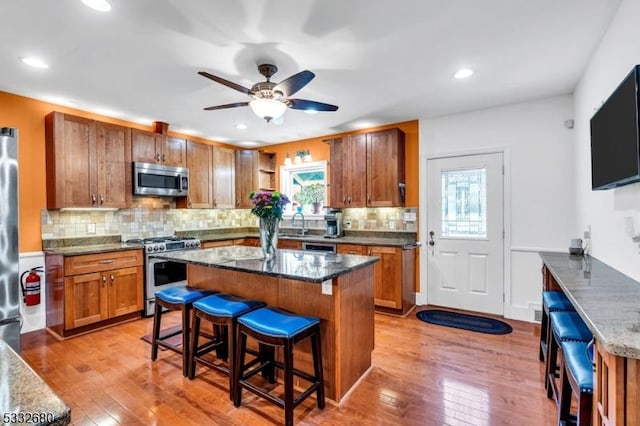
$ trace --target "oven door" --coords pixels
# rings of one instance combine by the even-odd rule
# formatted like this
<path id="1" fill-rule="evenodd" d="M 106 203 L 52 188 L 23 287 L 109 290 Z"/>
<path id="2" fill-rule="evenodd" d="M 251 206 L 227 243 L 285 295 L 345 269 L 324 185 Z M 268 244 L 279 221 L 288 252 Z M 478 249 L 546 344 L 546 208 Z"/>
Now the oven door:
<path id="1" fill-rule="evenodd" d="M 187 285 L 187 264 L 175 262 L 157 258 L 147 257 L 146 266 L 145 305 L 145 316 L 153 315 L 155 308 L 155 292 L 168 288 Z"/>

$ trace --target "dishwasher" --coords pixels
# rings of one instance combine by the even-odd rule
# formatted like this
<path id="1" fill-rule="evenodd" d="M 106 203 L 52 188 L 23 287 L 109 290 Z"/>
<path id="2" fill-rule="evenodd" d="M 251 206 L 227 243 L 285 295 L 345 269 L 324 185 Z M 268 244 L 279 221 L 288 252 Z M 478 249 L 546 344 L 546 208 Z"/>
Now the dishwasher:
<path id="1" fill-rule="evenodd" d="M 312 251 L 330 253 L 337 253 L 337 249 L 336 244 L 328 243 L 304 242 L 302 244 L 302 250 L 307 251 Z"/>

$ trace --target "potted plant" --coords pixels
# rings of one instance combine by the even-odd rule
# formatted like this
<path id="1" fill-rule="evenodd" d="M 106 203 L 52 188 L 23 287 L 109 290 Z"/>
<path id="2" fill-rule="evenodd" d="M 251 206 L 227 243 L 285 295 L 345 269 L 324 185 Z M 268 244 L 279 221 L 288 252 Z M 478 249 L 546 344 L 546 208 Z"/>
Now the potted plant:
<path id="1" fill-rule="evenodd" d="M 320 212 L 320 208 L 325 198 L 325 189 L 324 185 L 319 183 L 308 185 L 302 187 L 301 191 L 294 195 L 294 200 L 302 204 L 311 204 L 313 207 L 313 213 L 316 214 Z"/>

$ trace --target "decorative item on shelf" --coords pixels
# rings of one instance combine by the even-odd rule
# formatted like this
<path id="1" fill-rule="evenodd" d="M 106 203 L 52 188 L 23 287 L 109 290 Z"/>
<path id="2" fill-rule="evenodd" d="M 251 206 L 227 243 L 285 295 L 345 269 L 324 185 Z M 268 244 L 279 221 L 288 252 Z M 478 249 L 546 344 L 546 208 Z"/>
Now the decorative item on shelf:
<path id="1" fill-rule="evenodd" d="M 259 217 L 259 232 L 260 242 L 263 253 L 265 259 L 271 259 L 276 256 L 276 252 L 278 240 L 278 229 L 280 220 L 282 219 L 284 208 L 290 201 L 288 197 L 278 191 L 252 191 L 249 195 L 254 207 L 251 209 L 251 213 Z"/>
<path id="2" fill-rule="evenodd" d="M 300 192 L 296 193 L 294 196 L 294 200 L 302 204 L 308 204 L 312 205 L 314 214 L 320 213 L 320 209 L 325 198 L 325 185 L 318 183 L 314 183 L 314 184 L 303 186 Z"/>

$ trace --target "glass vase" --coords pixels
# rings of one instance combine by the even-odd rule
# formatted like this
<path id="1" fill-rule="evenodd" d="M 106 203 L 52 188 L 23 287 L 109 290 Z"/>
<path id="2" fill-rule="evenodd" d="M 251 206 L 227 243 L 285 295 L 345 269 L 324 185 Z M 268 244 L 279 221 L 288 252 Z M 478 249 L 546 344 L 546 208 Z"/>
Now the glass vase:
<path id="1" fill-rule="evenodd" d="M 276 252 L 278 243 L 278 232 L 280 219 L 273 217 L 268 217 L 266 218 L 260 218 L 259 229 L 259 233 L 261 248 L 265 259 L 272 259 L 276 256 Z"/>

